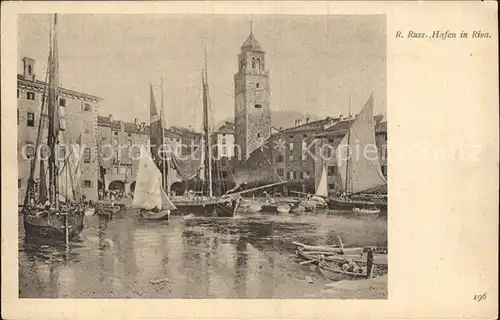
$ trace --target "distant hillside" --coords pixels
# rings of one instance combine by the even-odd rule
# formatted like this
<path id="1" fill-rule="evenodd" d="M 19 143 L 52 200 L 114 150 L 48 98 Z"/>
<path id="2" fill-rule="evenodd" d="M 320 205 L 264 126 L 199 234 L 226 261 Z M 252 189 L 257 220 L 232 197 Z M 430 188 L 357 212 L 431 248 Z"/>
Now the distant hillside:
<path id="1" fill-rule="evenodd" d="M 276 111 L 271 111 L 272 125 L 277 129 L 281 127 L 284 128 L 288 128 L 294 126 L 294 121 L 301 118 L 304 123 L 308 116 L 310 121 L 322 119 L 315 115 L 299 112 L 301 111 L 284 111 L 278 110 Z M 216 128 L 219 128 L 226 121 L 234 122 L 234 118 L 230 117 L 223 120 L 217 123 Z"/>

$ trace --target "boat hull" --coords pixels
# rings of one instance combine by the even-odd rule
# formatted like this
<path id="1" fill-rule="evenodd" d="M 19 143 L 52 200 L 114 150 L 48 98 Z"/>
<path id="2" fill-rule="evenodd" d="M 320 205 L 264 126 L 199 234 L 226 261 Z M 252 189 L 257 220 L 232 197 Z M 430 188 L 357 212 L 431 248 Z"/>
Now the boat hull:
<path id="1" fill-rule="evenodd" d="M 332 198 L 330 199 L 329 200 L 328 205 L 329 209 L 338 210 L 351 210 L 355 208 L 370 206 L 371 207 L 376 206 L 374 202 L 369 201 L 345 199 Z"/>
<path id="2" fill-rule="evenodd" d="M 353 211 L 355 217 L 361 219 L 376 219 L 378 216 L 380 212 L 380 210 L 379 209 L 375 210 L 365 210 L 357 208 L 354 208 Z"/>
<path id="3" fill-rule="evenodd" d="M 365 207 L 375 207 L 379 209 L 381 214 L 387 214 L 387 202 L 382 199 L 371 199 L 369 200 L 360 198 L 348 199 L 330 198 L 328 202 L 328 208 L 334 210 L 351 210 L 356 208 Z"/>
<path id="4" fill-rule="evenodd" d="M 167 221 L 169 220 L 170 212 L 170 210 L 163 210 L 159 212 L 155 212 L 146 210 L 140 210 L 140 216 L 144 219 L 148 220 Z"/>
<path id="5" fill-rule="evenodd" d="M 23 221 L 26 237 L 32 239 L 43 242 L 64 242 L 66 238 L 65 229 L 65 215 L 57 215 L 52 213 L 48 216 L 37 216 L 30 214 L 25 214 Z M 75 239 L 82 231 L 84 227 L 84 210 L 79 210 L 68 214 L 68 220 L 69 230 L 68 239 L 71 240 Z"/>
<path id="6" fill-rule="evenodd" d="M 96 208 L 96 214 L 100 216 L 106 216 L 110 218 L 112 217 L 112 215 L 120 210 L 120 206 L 106 207 L 103 206 L 101 207 Z"/>
<path id="7" fill-rule="evenodd" d="M 321 273 L 328 279 L 332 281 L 353 280 L 360 279 L 364 279 L 372 277 L 372 274 L 367 274 L 366 267 L 360 268 L 360 272 L 344 271 L 342 268 L 342 261 L 338 261 L 328 262 L 322 258 L 318 264 Z"/>
<path id="8" fill-rule="evenodd" d="M 254 213 L 259 212 L 262 210 L 262 205 L 258 203 L 254 203 L 252 204 L 247 207 L 246 208 L 247 211 L 250 212 Z"/>
<path id="9" fill-rule="evenodd" d="M 212 216 L 223 217 L 232 217 L 234 214 L 236 204 L 236 200 L 218 201 L 175 201 L 174 199 L 173 203 L 177 209 L 172 214 L 179 213 L 182 215 L 186 215 L 191 214 L 195 216 L 201 216 L 208 217 Z"/>

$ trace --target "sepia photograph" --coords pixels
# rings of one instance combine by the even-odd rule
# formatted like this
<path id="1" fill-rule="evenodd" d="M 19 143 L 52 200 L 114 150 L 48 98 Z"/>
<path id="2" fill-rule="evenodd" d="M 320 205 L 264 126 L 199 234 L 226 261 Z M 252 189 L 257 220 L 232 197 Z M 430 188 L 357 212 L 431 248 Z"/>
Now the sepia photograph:
<path id="1" fill-rule="evenodd" d="M 281 15 L 55 14 L 18 14 L 17 74 L 19 298 L 85 298 L 312 299 L 388 299 L 388 185 L 386 87 L 386 18 L 385 14 L 322 15 Z"/>
<path id="2" fill-rule="evenodd" d="M 1 9 L 1 231 L 1 319 L 184 319 L 188 320 L 249 319 L 490 319 L 498 317 L 499 146 L 498 3 L 487 1 L 253 1 L 155 1 L 1 2 Z"/>

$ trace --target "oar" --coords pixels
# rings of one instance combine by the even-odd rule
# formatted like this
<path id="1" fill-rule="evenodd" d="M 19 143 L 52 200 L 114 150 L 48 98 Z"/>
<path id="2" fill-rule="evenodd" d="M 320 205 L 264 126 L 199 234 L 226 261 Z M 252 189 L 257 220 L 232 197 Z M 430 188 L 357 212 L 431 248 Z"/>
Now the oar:
<path id="1" fill-rule="evenodd" d="M 315 262 L 319 261 L 317 260 L 319 259 L 315 259 L 313 260 L 303 261 L 299 263 L 299 265 L 303 265 Z"/>

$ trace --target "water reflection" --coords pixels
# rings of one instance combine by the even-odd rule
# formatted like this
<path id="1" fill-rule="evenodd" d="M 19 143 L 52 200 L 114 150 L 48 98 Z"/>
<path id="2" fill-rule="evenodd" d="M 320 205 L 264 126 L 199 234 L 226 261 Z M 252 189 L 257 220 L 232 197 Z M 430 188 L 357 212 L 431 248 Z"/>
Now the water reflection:
<path id="1" fill-rule="evenodd" d="M 338 234 L 347 246 L 374 245 L 387 245 L 387 225 L 385 220 L 373 221 L 356 220 L 350 217 L 320 213 L 297 215 L 243 214 L 236 218 L 196 218 L 188 221 L 176 216 L 169 222 L 146 222 L 139 219 L 137 211 L 121 211 L 111 220 L 93 216 L 86 218 L 86 226 L 78 242 L 73 244 L 68 252 L 63 247 L 48 247 L 24 242 L 24 232 L 20 227 L 20 269 L 19 273 L 20 297 L 145 298 L 298 298 L 305 297 L 312 287 L 297 279 L 311 274 L 311 270 L 295 263 L 292 240 L 316 245 L 336 243 Z"/>

